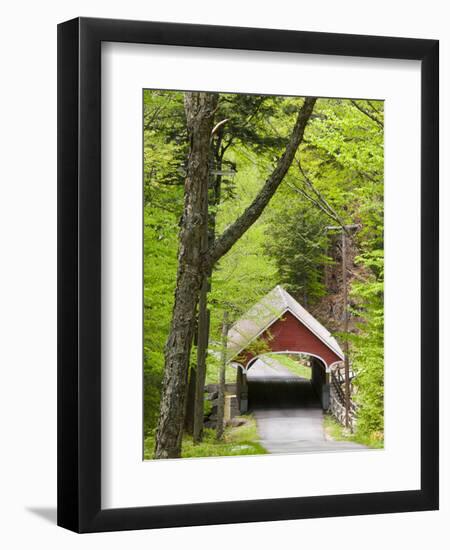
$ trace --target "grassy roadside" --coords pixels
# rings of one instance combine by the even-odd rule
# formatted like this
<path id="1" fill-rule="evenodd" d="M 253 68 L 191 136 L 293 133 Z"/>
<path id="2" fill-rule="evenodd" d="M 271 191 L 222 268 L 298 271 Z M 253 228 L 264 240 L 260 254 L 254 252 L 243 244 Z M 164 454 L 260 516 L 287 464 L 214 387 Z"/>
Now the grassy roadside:
<path id="1" fill-rule="evenodd" d="M 267 454 L 267 451 L 259 444 L 256 423 L 255 419 L 250 415 L 245 415 L 236 418 L 241 418 L 246 421 L 242 426 L 234 427 L 227 427 L 225 430 L 223 440 L 219 441 L 215 440 L 215 430 L 205 428 L 203 440 L 200 444 L 195 445 L 192 440 L 191 436 L 184 435 L 182 446 L 182 458 L 232 456 L 250 455 Z M 154 447 L 154 436 L 148 436 L 144 442 L 144 460 L 152 459 Z"/>
<path id="2" fill-rule="evenodd" d="M 324 428 L 327 436 L 331 439 L 337 441 L 348 441 L 358 443 L 374 449 L 380 449 L 384 448 L 384 441 L 381 435 L 375 434 L 371 436 L 364 435 L 357 433 L 348 433 L 342 425 L 338 423 L 336 419 L 329 413 L 324 415 Z"/>
<path id="3" fill-rule="evenodd" d="M 310 379 L 311 377 L 311 368 L 303 365 L 301 362 L 292 357 L 288 355 L 278 354 L 272 354 L 268 353 L 267 356 L 275 360 L 294 374 L 303 378 Z"/>

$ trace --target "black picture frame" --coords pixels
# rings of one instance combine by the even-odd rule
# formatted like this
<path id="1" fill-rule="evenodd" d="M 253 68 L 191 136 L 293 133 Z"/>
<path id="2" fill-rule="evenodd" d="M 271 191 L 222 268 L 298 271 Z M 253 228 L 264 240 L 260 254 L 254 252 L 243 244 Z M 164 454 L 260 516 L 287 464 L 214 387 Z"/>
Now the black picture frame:
<path id="1" fill-rule="evenodd" d="M 154 22 L 78 18 L 58 25 L 58 525 L 77 532 L 91 532 L 247 522 L 429 510 L 438 509 L 438 396 L 438 46 L 437 40 L 367 36 Z M 421 486 L 420 490 L 161 506 L 101 510 L 101 141 L 101 45 L 103 41 L 367 57 L 421 60 L 421 458 Z"/>

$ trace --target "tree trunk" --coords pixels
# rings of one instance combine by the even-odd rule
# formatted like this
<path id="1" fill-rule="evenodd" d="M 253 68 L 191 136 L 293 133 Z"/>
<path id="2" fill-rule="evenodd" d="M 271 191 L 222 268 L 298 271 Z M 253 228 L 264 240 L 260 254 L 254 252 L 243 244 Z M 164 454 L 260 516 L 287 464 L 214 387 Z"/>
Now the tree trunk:
<path id="1" fill-rule="evenodd" d="M 184 430 L 189 434 L 193 435 L 194 419 L 195 391 L 196 383 L 196 370 L 192 364 L 189 370 L 189 379 L 186 400 L 187 400 L 186 407 L 185 419 L 184 424 Z"/>
<path id="2" fill-rule="evenodd" d="M 218 392 L 217 420 L 216 437 L 218 440 L 222 440 L 224 429 L 224 419 L 225 397 L 226 372 L 227 354 L 228 321 L 228 313 L 225 309 L 223 317 L 222 332 L 222 342 L 221 359 L 219 379 Z"/>
<path id="3" fill-rule="evenodd" d="M 198 311 L 199 320 L 198 325 L 197 365 L 196 366 L 196 379 L 194 403 L 193 432 L 193 439 L 194 443 L 198 443 L 202 441 L 203 434 L 204 414 L 204 391 L 206 375 L 206 362 L 209 334 L 209 312 L 207 308 L 207 290 L 208 281 L 206 275 L 204 275 L 200 293 Z"/>
<path id="4" fill-rule="evenodd" d="M 196 311 L 203 274 L 205 268 L 202 247 L 202 239 L 207 221 L 205 204 L 208 189 L 210 137 L 213 124 L 214 111 L 217 105 L 218 94 L 196 92 L 185 94 L 185 110 L 190 141 L 190 148 L 185 185 L 185 199 L 180 231 L 176 288 L 170 333 L 165 347 L 165 366 L 156 441 L 155 458 L 175 458 L 180 456 L 184 421 L 187 377 Z"/>

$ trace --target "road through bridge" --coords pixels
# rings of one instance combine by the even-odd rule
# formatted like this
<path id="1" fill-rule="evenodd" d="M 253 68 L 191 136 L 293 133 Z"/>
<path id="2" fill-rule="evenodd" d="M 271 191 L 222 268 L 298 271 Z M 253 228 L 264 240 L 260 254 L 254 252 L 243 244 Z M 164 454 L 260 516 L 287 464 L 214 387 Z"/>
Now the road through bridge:
<path id="1" fill-rule="evenodd" d="M 248 383 L 249 409 L 255 417 L 262 446 L 266 448 L 269 453 L 292 453 L 325 452 L 356 450 L 363 450 L 367 447 L 352 442 L 332 440 L 326 436 L 323 421 L 323 409 L 310 380 L 295 375 L 271 356 L 259 358 L 248 372 Z"/>

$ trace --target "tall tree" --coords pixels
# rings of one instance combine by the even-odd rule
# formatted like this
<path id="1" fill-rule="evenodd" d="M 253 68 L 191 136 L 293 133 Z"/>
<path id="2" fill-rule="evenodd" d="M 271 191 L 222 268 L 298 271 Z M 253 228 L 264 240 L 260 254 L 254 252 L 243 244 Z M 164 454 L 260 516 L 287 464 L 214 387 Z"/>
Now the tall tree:
<path id="1" fill-rule="evenodd" d="M 238 219 L 217 238 L 207 252 L 201 249 L 206 221 L 204 204 L 207 200 L 210 147 L 210 138 L 217 101 L 217 95 L 203 92 L 185 93 L 185 108 L 190 147 L 185 185 L 185 201 L 180 230 L 177 279 L 171 327 L 165 350 L 165 366 L 155 453 L 155 458 L 173 458 L 180 457 L 185 405 L 188 368 L 196 310 L 204 272 L 211 272 L 212 267 L 256 221 L 262 213 L 279 186 L 290 167 L 299 146 L 303 139 L 305 129 L 314 108 L 316 98 L 306 98 L 298 113 L 297 119 L 283 154 L 277 161 L 275 168 L 263 185 L 257 196 Z"/>
<path id="2" fill-rule="evenodd" d="M 209 154 L 210 138 L 218 96 L 212 93 L 197 92 L 185 94 L 185 113 L 190 142 L 190 148 L 185 185 L 185 198 L 179 238 L 178 265 L 175 297 L 170 332 L 165 348 L 165 365 L 155 452 L 155 458 L 174 458 L 180 455 L 182 432 L 184 422 L 185 404 L 188 369 L 196 311 L 204 267 L 203 257 L 205 252 L 201 247 L 207 222 L 205 203 L 207 198 L 209 171 Z"/>

